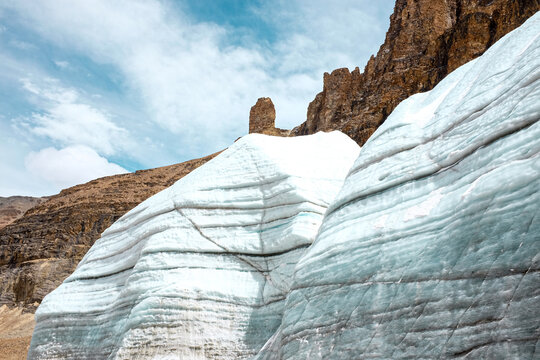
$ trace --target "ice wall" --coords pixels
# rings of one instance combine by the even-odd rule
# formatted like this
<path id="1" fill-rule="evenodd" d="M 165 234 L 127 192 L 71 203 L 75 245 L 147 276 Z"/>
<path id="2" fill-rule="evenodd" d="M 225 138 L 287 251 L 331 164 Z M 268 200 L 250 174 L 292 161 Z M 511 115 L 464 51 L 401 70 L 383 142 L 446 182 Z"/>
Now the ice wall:
<path id="1" fill-rule="evenodd" d="M 101 359 L 181 358 L 186 359 L 238 359 L 254 356 L 280 324 L 284 302 L 296 262 L 315 237 L 327 207 L 337 194 L 349 169 L 358 155 L 359 147 L 343 133 L 335 132 L 296 138 L 279 138 L 256 134 L 245 136 L 220 155 L 171 186 L 140 204 L 107 229 L 86 255 L 75 271 L 61 286 L 46 297 L 36 313 L 36 325 L 29 354 L 30 359 L 90 358 Z"/>
<path id="2" fill-rule="evenodd" d="M 400 105 L 364 146 L 335 202 L 329 208 L 317 239 L 298 262 L 281 326 L 259 354 L 257 359 L 540 359 L 540 63 L 540 14 L 536 14 L 522 26 L 499 41 L 481 57 L 456 70 L 431 91 L 413 96 Z"/>

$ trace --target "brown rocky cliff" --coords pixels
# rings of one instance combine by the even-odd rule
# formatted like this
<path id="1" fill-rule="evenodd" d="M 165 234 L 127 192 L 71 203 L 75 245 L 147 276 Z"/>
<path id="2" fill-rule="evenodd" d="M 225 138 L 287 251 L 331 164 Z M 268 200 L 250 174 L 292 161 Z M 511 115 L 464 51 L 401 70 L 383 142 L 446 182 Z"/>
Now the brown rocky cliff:
<path id="1" fill-rule="evenodd" d="M 291 131 L 291 135 L 304 135 L 321 131 L 340 130 L 350 136 L 362 146 L 371 134 L 377 129 L 400 102 L 413 94 L 430 90 L 451 71 L 482 54 L 495 42 L 507 33 L 516 28 L 540 9 L 539 0 L 397 0 L 385 41 L 378 51 L 377 56 L 370 59 L 362 74 L 357 67 L 352 73 L 347 69 L 336 69 L 331 74 L 325 73 L 323 89 L 308 106 L 307 121 Z"/>
<path id="2" fill-rule="evenodd" d="M 0 230 L 0 305 L 21 306 L 32 312 L 41 301 L 43 297 L 59 285 L 66 277 L 72 273 L 78 263 L 102 232 L 121 216 L 147 198 L 171 185 L 179 179 L 218 154 L 169 166 L 127 174 L 105 177 L 63 190 L 60 194 L 53 196 L 47 201 L 32 208 L 22 217 Z"/>
<path id="3" fill-rule="evenodd" d="M 259 98 L 255 105 L 250 109 L 249 124 L 249 133 L 258 133 L 277 136 L 288 136 L 290 131 L 281 129 L 275 127 L 275 122 L 276 114 L 274 105 L 271 99 L 267 97 Z"/>
<path id="4" fill-rule="evenodd" d="M 47 197 L 39 197 L 17 196 L 12 196 L 10 197 L 0 197 L 0 229 L 11 223 L 17 219 L 23 216 L 27 210 L 47 200 Z"/>

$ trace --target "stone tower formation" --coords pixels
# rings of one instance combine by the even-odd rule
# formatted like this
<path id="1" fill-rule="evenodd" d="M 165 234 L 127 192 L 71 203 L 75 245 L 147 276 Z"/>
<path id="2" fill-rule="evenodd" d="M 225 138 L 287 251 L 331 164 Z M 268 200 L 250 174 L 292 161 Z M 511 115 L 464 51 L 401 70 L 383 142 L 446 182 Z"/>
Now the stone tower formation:
<path id="1" fill-rule="evenodd" d="M 281 129 L 275 127 L 275 122 L 276 114 L 274 105 L 272 101 L 269 97 L 263 97 L 258 99 L 256 104 L 252 107 L 251 106 L 249 121 L 249 133 L 258 133 L 277 136 L 288 136 L 289 132 L 290 131 Z"/>

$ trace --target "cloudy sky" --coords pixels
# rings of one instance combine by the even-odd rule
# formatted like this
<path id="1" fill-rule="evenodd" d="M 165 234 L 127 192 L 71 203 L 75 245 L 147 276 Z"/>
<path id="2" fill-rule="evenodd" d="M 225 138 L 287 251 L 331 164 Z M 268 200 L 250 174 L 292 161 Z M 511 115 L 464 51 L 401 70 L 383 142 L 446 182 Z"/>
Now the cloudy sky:
<path id="1" fill-rule="evenodd" d="M 0 4 L 0 196 L 21 195 L 51 195 L 64 188 L 102 176 L 171 164 L 210 154 L 226 147 L 237 138 L 247 133 L 249 110 L 259 97 L 270 96 L 276 107 L 278 128 L 292 128 L 305 120 L 307 105 L 322 88 L 322 73 L 341 67 L 362 67 L 383 42 L 393 8 L 394 0 L 251 0 L 146 0 L 52 0 L 48 1 L 2 0 Z"/>

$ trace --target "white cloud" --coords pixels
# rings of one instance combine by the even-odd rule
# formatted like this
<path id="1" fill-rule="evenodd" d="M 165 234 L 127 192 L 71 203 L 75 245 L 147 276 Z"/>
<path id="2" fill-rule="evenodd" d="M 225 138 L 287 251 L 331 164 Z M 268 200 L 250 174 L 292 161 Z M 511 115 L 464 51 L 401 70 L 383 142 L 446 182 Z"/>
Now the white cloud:
<path id="1" fill-rule="evenodd" d="M 44 183 L 44 181 L 35 181 L 34 176 L 28 173 L 24 166 L 24 158 L 28 152 L 28 150 L 24 143 L 23 139 L 15 139 L 4 135 L 7 134 L 0 121 L 0 196 L 22 195 L 27 196 L 36 196 L 51 195 L 57 191 Z"/>
<path id="2" fill-rule="evenodd" d="M 20 41 L 12 40 L 11 42 L 10 40 L 10 45 L 17 48 L 21 50 L 34 50 L 37 48 L 32 44 L 24 41 Z"/>
<path id="3" fill-rule="evenodd" d="M 69 68 L 70 66 L 69 62 L 65 61 L 57 60 L 53 62 L 60 68 L 65 69 Z"/>
<path id="4" fill-rule="evenodd" d="M 363 54 L 373 41 L 380 43 L 382 38 L 360 35 L 378 31 L 379 19 L 363 10 L 370 8 L 369 1 L 342 0 L 330 3 L 325 1 L 283 1 L 264 6 L 260 11 L 261 22 L 271 18 L 278 29 L 278 41 L 268 46 L 255 43 L 234 46 L 236 37 L 242 36 L 229 27 L 222 27 L 209 23 L 196 23 L 167 2 L 152 1 L 102 0 L 75 2 L 68 0 L 36 2 L 17 0 L 8 3 L 43 36 L 61 46 L 80 51 L 99 63 L 111 64 L 118 68 L 130 88 L 142 98 L 144 109 L 153 122 L 178 135 L 186 154 L 199 155 L 227 146 L 231 140 L 246 132 L 249 109 L 260 96 L 271 96 L 277 108 L 279 126 L 291 127 L 304 121 L 308 103 L 322 87 L 322 71 L 329 71 L 337 67 L 363 65 L 371 53 Z"/>
<path id="5" fill-rule="evenodd" d="M 102 157 L 91 148 L 84 146 L 71 146 L 58 150 L 52 147 L 43 149 L 38 152 L 32 152 L 25 157 L 25 167 L 31 174 L 40 180 L 50 183 L 58 191 L 62 189 L 92 180 L 100 177 L 124 173 L 128 172 L 119 165 L 110 162 L 106 159 Z"/>
<path id="6" fill-rule="evenodd" d="M 0 37 L 0 80 L 16 84 L 15 91 L 31 104 L 19 113 L 5 112 L 10 120 L 14 118 L 18 132 L 6 125 L 8 138 L 18 137 L 27 141 L 26 152 L 51 146 L 70 148 L 83 145 L 95 150 L 97 156 L 114 155 L 127 163 L 151 167 L 185 160 L 221 150 L 247 131 L 249 110 L 260 96 L 270 96 L 276 105 L 277 126 L 290 128 L 304 122 L 308 104 L 322 88 L 322 73 L 340 67 L 362 66 L 383 41 L 393 0 L 338 0 L 330 2 L 323 0 L 279 0 L 251 5 L 256 21 L 267 22 L 275 32 L 270 39 L 258 39 L 245 28 L 197 22 L 182 12 L 182 4 L 166 0 L 104 0 L 82 1 L 60 0 L 50 1 L 6 0 L 0 2 L 0 19 L 10 15 L 9 30 Z M 38 46 L 18 59 L 20 52 L 11 52 L 8 42 L 20 29 L 24 38 Z M 20 179 L 29 172 L 10 165 Z M 24 102 L 19 99 L 5 109 L 11 110 Z M 4 190 L 7 179 L 0 186 L 0 191 Z M 8 158 L 12 148 L 5 147 Z M 27 34 L 37 34 L 32 40 Z"/>
<path id="7" fill-rule="evenodd" d="M 43 110 L 41 113 L 34 113 L 28 118 L 24 119 L 26 125 L 32 133 L 47 137 L 64 145 L 82 144 L 92 147 L 105 154 L 109 155 L 114 153 L 127 142 L 128 132 L 111 121 L 109 114 L 82 102 L 76 89 L 62 87 L 56 79 L 44 79 L 39 85 L 26 78 L 22 80 L 24 89 L 35 96 L 38 103 Z"/>
<path id="8" fill-rule="evenodd" d="M 280 70 L 287 73 L 296 73 L 300 71 L 315 72 L 320 79 L 323 72 L 342 67 L 353 69 L 358 66 L 362 69 L 372 53 L 377 51 L 383 40 L 388 26 L 388 19 L 394 4 L 395 0 L 339 0 L 335 1 L 319 0 L 280 0 L 269 2 L 264 2 L 262 7 L 256 11 L 261 18 L 269 22 L 274 22 L 276 27 L 281 30 L 280 39 L 275 46 L 282 58 Z"/>
<path id="9" fill-rule="evenodd" d="M 78 96 L 76 89 L 68 89 L 61 86 L 57 80 L 51 78 L 47 78 L 43 79 L 43 83 L 40 85 L 36 84 L 26 77 L 20 80 L 24 88 L 29 92 L 42 98 L 56 103 L 68 103 L 76 101 Z"/>

